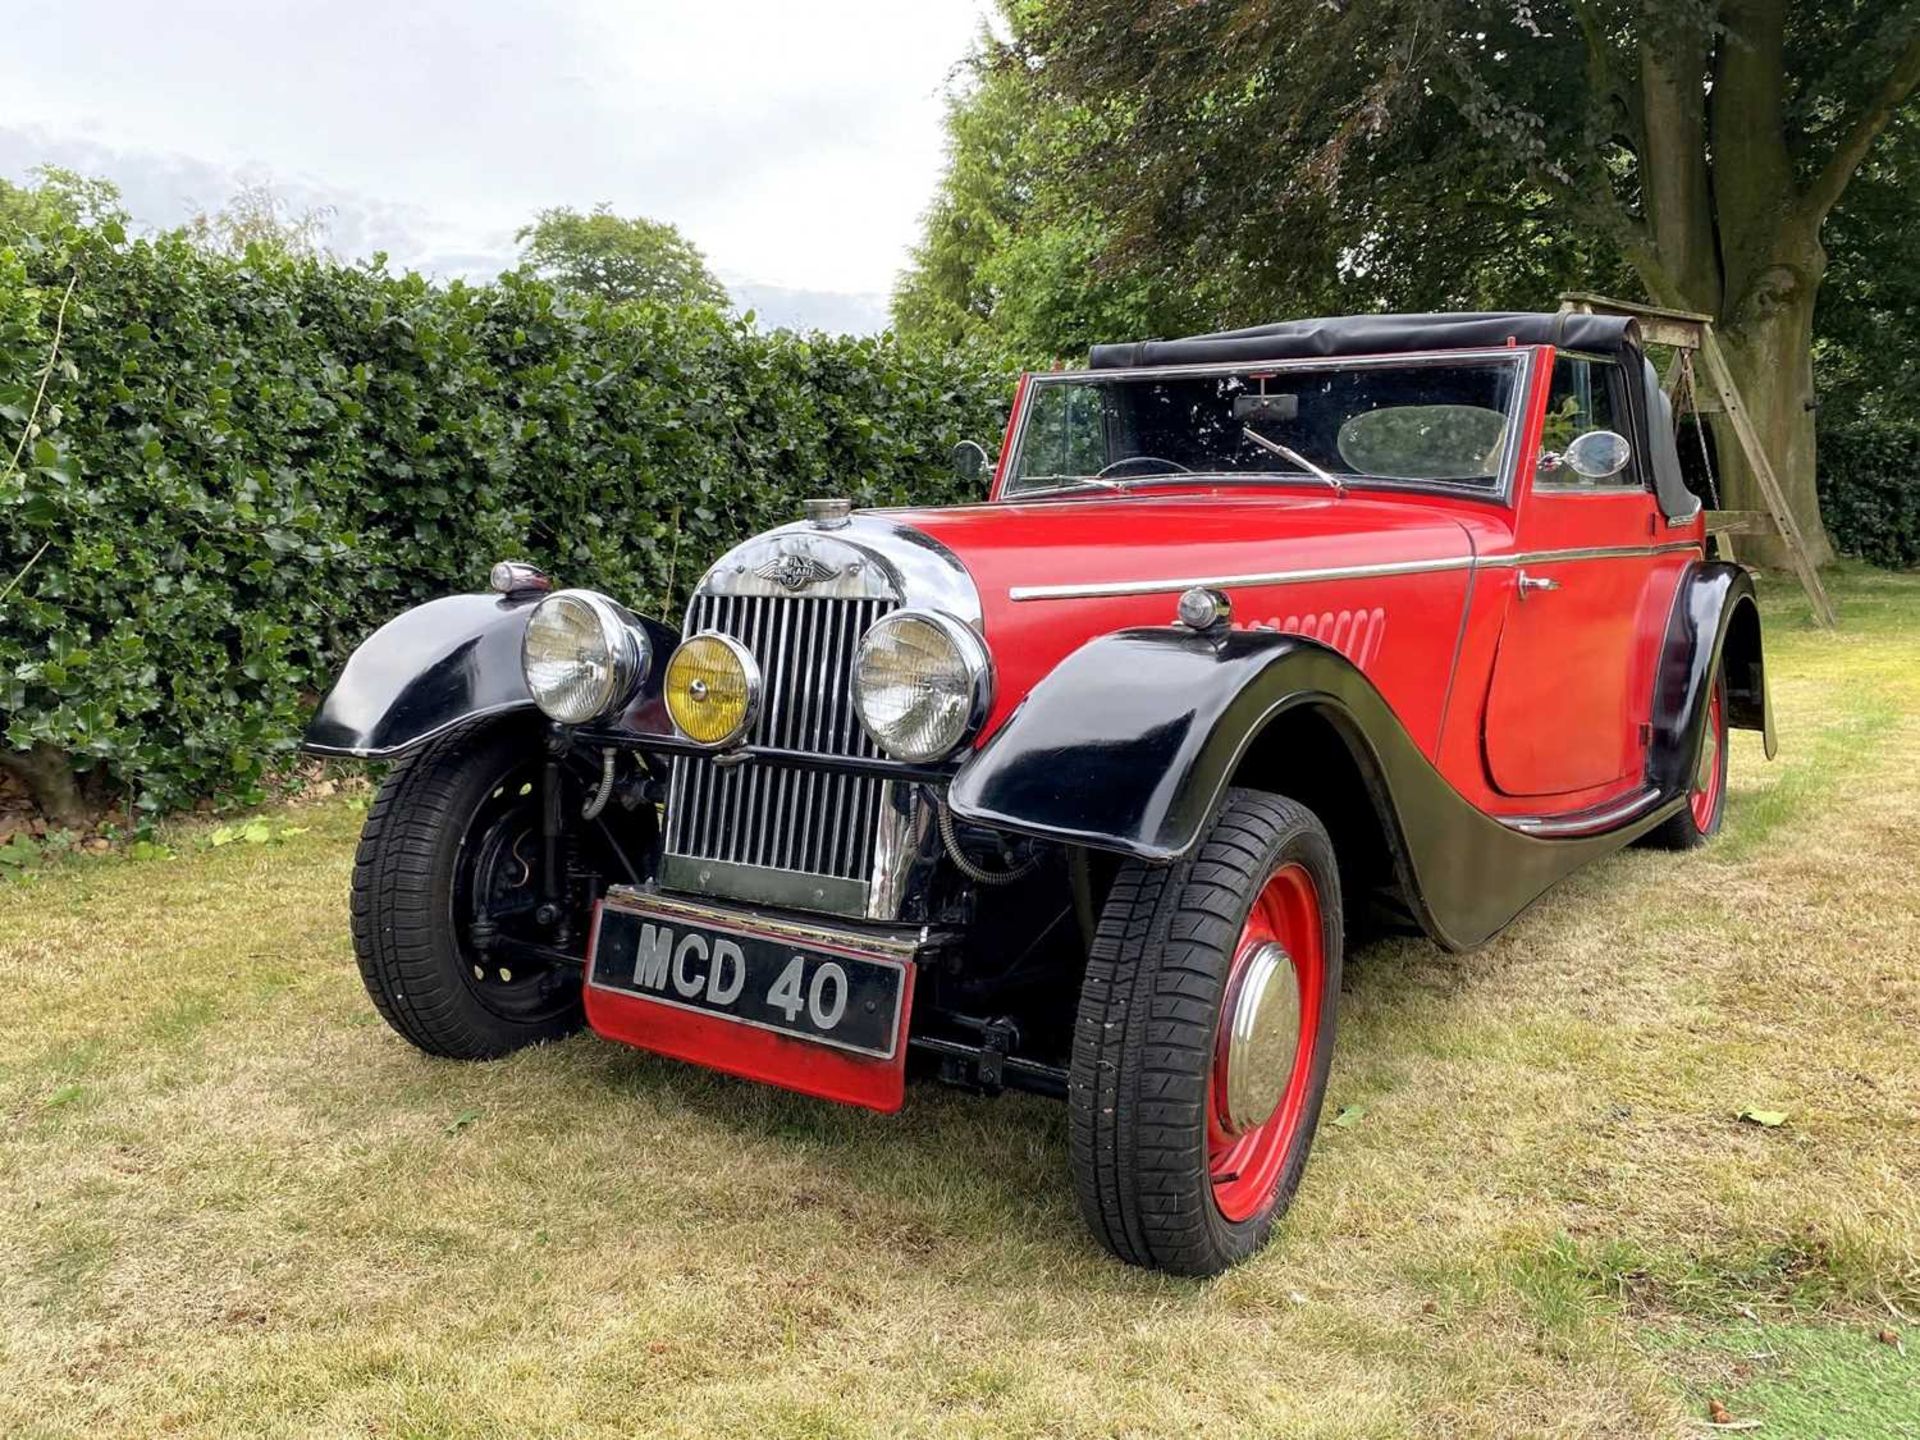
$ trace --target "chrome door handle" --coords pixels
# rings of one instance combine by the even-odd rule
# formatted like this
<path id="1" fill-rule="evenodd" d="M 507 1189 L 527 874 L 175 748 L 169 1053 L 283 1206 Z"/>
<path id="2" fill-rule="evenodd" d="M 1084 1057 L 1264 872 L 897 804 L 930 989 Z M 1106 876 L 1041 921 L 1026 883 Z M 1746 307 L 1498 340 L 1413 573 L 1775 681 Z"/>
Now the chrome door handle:
<path id="1" fill-rule="evenodd" d="M 1547 577 L 1537 577 L 1528 575 L 1525 571 L 1520 571 L 1517 581 L 1519 598 L 1524 601 L 1528 594 L 1535 591 L 1546 592 L 1556 591 L 1562 587 L 1558 580 Z"/>

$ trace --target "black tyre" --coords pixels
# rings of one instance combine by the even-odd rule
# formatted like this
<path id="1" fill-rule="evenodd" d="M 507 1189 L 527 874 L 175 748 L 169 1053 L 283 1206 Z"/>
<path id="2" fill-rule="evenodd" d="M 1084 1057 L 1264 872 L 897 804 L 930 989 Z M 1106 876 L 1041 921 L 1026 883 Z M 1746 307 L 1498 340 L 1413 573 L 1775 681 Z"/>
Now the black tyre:
<path id="1" fill-rule="evenodd" d="M 428 1055 L 481 1060 L 570 1034 L 583 1025 L 578 969 L 505 956 L 478 943 L 475 925 L 543 945 L 562 939 L 579 948 L 587 918 L 585 900 L 571 900 L 541 914 L 541 774 L 546 755 L 539 725 L 518 721 L 462 727 L 428 744 L 387 776 L 368 812 L 356 857 L 351 894 L 352 934 L 363 981 L 378 1011 L 394 1030 Z"/>
<path id="2" fill-rule="evenodd" d="M 1703 845 L 1721 829 L 1726 801 L 1728 764 L 1728 728 L 1726 714 L 1724 675 L 1717 675 L 1709 697 L 1707 723 L 1686 805 L 1645 836 L 1645 843 L 1654 848 L 1686 851 Z"/>
<path id="3" fill-rule="evenodd" d="M 1343 941 L 1338 875 L 1328 834 L 1314 814 L 1289 799 L 1234 789 L 1191 858 L 1166 867 L 1130 862 L 1119 873 L 1100 918 L 1080 1001 L 1070 1073 L 1070 1148 L 1075 1187 L 1084 1217 L 1097 1239 L 1124 1261 L 1187 1275 L 1212 1275 L 1256 1252 L 1297 1190 L 1315 1134 L 1333 1048 Z"/>

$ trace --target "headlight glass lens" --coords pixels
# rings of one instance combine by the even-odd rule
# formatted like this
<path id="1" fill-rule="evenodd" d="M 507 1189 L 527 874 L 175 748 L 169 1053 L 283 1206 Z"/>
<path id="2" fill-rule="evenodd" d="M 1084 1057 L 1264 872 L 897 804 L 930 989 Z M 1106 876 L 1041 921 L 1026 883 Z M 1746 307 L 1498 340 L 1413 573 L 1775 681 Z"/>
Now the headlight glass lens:
<path id="1" fill-rule="evenodd" d="M 540 601 L 529 618 L 522 649 L 523 672 L 530 692 L 542 712 L 563 724 L 582 724 L 599 717 L 628 696 L 639 679 L 644 659 L 640 637 L 625 623 L 612 603 L 587 591 L 561 591 Z"/>
<path id="2" fill-rule="evenodd" d="M 664 678 L 665 702 L 676 727 L 688 738 L 705 745 L 728 745 L 744 735 L 757 707 L 760 683 L 757 666 L 745 648 L 729 637 L 705 631 L 682 642 L 669 661 Z"/>
<path id="3" fill-rule="evenodd" d="M 985 707 L 988 665 L 984 648 L 970 629 L 950 617 L 904 610 L 880 620 L 864 635 L 854 661 L 853 698 L 860 720 L 877 743 L 894 758 L 922 764 L 945 756 L 966 739 Z"/>

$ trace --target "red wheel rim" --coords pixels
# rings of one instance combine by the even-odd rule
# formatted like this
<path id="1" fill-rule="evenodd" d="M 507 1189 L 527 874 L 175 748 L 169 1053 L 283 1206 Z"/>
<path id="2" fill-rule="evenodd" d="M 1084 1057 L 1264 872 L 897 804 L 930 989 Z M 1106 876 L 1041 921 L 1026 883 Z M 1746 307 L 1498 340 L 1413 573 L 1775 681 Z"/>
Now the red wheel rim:
<path id="1" fill-rule="evenodd" d="M 1215 1204 L 1225 1220 L 1238 1223 L 1256 1215 L 1270 1203 L 1306 1110 L 1317 1040 L 1325 969 L 1324 932 L 1317 886 L 1301 863 L 1282 865 L 1264 884 L 1250 911 L 1237 944 L 1224 993 L 1221 1027 L 1224 1036 L 1250 959 L 1268 945 L 1277 943 L 1290 957 L 1298 992 L 1298 1036 L 1290 1073 L 1270 1117 L 1235 1134 L 1227 1117 L 1227 1048 L 1218 1043 L 1208 1085 L 1207 1124 L 1208 1167 Z"/>
<path id="2" fill-rule="evenodd" d="M 1702 753 L 1690 798 L 1690 806 L 1695 828 L 1704 834 L 1711 826 L 1720 802 L 1724 779 L 1722 756 L 1726 741 L 1726 727 L 1721 683 L 1716 680 L 1709 699 L 1706 735 L 1703 740 Z"/>

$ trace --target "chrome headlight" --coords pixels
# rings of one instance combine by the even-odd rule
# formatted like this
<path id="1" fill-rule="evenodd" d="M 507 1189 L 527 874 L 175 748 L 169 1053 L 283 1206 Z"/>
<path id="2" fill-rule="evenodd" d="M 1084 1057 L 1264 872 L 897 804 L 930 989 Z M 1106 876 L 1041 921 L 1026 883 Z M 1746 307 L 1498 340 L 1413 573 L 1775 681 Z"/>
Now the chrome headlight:
<path id="1" fill-rule="evenodd" d="M 564 590 L 549 595 L 533 608 L 523 637 L 522 662 L 525 681 L 539 710 L 563 724 L 582 724 L 601 717 L 628 699 L 644 678 L 652 658 L 644 634 L 609 598 L 587 590 Z"/>
<path id="2" fill-rule="evenodd" d="M 856 652 L 852 684 L 852 699 L 863 726 L 881 748 L 896 759 L 923 764 L 944 757 L 969 738 L 986 714 L 991 692 L 991 667 L 984 645 L 972 629 L 953 617 L 933 611 L 902 610 L 882 618 L 865 633 Z"/>

